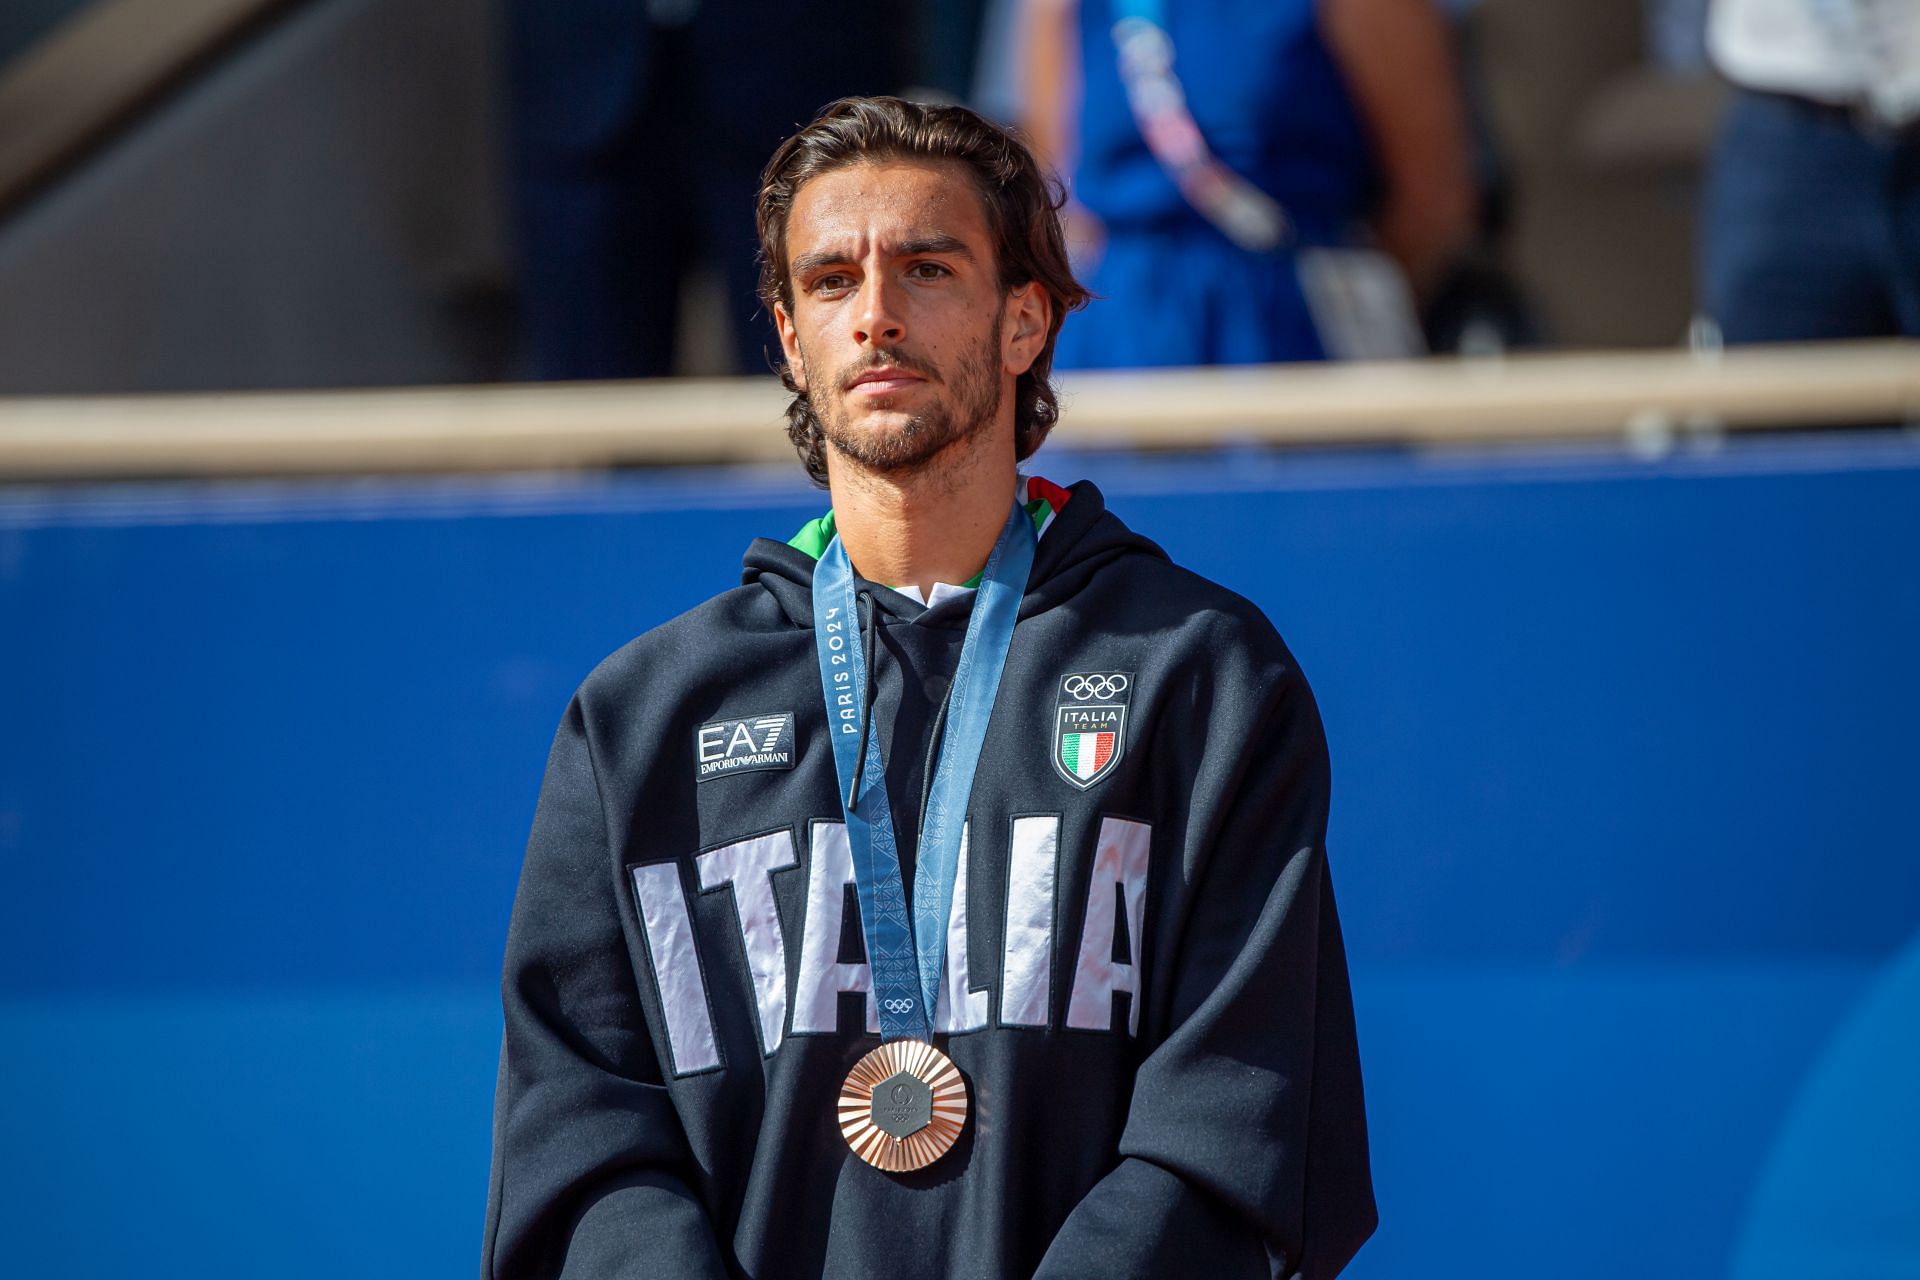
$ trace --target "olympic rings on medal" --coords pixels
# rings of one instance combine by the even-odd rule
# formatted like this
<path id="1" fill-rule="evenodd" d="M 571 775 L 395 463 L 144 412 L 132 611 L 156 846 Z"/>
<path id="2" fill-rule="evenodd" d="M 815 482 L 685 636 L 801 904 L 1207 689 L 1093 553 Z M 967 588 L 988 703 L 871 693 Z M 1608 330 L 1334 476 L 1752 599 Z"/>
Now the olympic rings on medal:
<path id="1" fill-rule="evenodd" d="M 1125 673 L 1072 675 L 1063 680 L 1063 690 L 1076 700 L 1083 701 L 1094 698 L 1110 698 L 1126 690 L 1131 682 Z"/>
<path id="2" fill-rule="evenodd" d="M 913 999 L 904 997 L 891 997 L 882 1002 L 883 1006 L 889 1013 L 898 1014 L 904 1014 L 911 1011 L 916 1003 Z"/>

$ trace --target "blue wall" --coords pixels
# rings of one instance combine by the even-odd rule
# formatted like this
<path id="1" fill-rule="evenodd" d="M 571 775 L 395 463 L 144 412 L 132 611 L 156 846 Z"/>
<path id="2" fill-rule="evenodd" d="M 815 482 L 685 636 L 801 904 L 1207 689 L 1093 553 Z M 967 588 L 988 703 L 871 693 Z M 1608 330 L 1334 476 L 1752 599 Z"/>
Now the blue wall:
<path id="1" fill-rule="evenodd" d="M 1354 967 L 1384 1226 L 1350 1273 L 1367 1278 L 1701 1276 L 1815 1276 L 1831 1220 L 1780 1225 L 1797 1185 L 1874 1186 L 1920 1206 L 1920 1172 L 1881 1149 L 1920 1149 L 1910 1075 L 1846 1073 L 1920 1036 L 1920 967 L 1901 953 L 1920 932 L 1920 442 L 1892 434 L 1746 440 L 1649 462 L 1599 450 L 1126 459 L 1057 453 L 1036 468 L 1056 480 L 1095 477 L 1123 518 L 1268 609 L 1316 683 L 1336 759 L 1334 864 Z M 821 504 L 785 470 L 540 478 L 0 490 L 0 1217 L 12 1275 L 76 1277 L 466 1277 L 475 1271 L 499 1021 L 493 985 L 521 847 L 553 726 L 578 678 L 623 640 L 734 581 L 750 534 L 786 535 Z M 1920 1269 L 1920 1226 L 1893 1212 L 1874 1256 Z M 1821 1142 L 1848 1110 L 1864 1135 L 1907 1124 L 1906 1141 Z"/>

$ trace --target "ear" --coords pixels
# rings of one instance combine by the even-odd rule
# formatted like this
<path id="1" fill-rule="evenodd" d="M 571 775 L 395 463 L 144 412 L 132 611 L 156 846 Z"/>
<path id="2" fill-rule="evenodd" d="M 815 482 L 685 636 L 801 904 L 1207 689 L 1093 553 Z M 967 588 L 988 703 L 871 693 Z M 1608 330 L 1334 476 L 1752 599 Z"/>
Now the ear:
<path id="1" fill-rule="evenodd" d="M 805 366 L 801 355 L 795 325 L 785 303 L 776 302 L 773 309 L 775 324 L 786 362 L 798 390 L 804 394 L 807 389 Z"/>
<path id="2" fill-rule="evenodd" d="M 1003 316 L 1002 358 L 1005 372 L 1017 378 L 1029 370 L 1046 344 L 1052 316 L 1052 303 L 1048 291 L 1038 281 L 1031 281 L 1009 292 Z"/>

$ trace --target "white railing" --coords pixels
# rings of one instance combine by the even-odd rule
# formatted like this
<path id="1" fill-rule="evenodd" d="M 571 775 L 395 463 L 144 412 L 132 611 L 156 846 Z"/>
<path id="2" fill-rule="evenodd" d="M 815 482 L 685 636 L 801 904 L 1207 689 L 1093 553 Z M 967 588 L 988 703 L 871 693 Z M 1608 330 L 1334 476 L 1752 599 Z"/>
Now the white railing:
<path id="1" fill-rule="evenodd" d="M 1286 444 L 1475 443 L 1670 434 L 1691 429 L 1744 430 L 1868 422 L 1920 422 L 1920 342 L 1886 341 L 1744 349 L 1710 357 L 1673 353 L 1597 353 L 1395 363 L 1182 370 L 1083 375 L 1065 381 L 1059 445 L 1191 449 L 1235 442 Z M 0 399 L 0 480 L 539 469 L 792 460 L 781 414 L 786 396 L 770 378 L 625 383 L 280 393 Z"/>

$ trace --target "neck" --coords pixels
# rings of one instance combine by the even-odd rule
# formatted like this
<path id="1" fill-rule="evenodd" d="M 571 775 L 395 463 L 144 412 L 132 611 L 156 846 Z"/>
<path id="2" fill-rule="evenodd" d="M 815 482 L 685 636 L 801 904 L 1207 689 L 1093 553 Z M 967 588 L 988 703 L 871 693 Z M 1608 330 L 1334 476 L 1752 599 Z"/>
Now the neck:
<path id="1" fill-rule="evenodd" d="M 828 461 L 836 529 L 856 571 L 869 580 L 895 586 L 916 586 L 925 597 L 936 582 L 963 583 L 982 570 L 1006 521 L 1016 482 L 1015 462 L 1010 449 L 974 449 L 961 458 L 938 457 L 908 475 L 864 471 L 836 456 Z"/>

